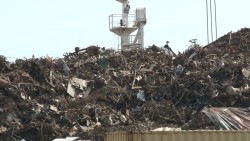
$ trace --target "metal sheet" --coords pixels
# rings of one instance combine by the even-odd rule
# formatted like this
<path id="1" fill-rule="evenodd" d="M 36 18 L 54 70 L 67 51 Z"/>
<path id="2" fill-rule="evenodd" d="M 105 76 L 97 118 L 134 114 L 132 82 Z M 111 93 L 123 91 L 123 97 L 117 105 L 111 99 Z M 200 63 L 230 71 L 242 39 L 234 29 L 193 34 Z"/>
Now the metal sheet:
<path id="1" fill-rule="evenodd" d="M 105 141 L 249 141 L 250 139 L 250 131 L 169 131 L 165 132 L 132 132 L 134 133 L 125 132 L 107 133 L 105 139 Z"/>
<path id="2" fill-rule="evenodd" d="M 205 108 L 202 110 L 214 123 L 218 128 L 226 130 L 249 130 L 250 128 L 250 108 L 241 108 L 227 107 L 223 108 Z"/>

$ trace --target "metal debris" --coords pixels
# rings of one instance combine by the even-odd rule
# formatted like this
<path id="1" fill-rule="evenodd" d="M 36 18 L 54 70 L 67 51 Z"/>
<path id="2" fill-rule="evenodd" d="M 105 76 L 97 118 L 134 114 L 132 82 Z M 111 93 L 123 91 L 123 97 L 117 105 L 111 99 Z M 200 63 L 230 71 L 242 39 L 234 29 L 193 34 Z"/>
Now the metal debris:
<path id="1" fill-rule="evenodd" d="M 154 45 L 144 49 L 136 49 L 120 51 L 100 50 L 100 47 L 93 46 L 83 49 L 77 49 L 72 53 L 66 53 L 62 59 L 54 59 L 50 57 L 42 58 L 22 59 L 18 59 L 13 63 L 8 62 L 3 56 L 0 56 L 0 99 L 2 102 L 0 106 L 0 114 L 1 118 L 0 129 L 0 139 L 7 140 L 37 140 L 46 141 L 55 139 L 61 137 L 76 136 L 83 139 L 96 140 L 96 138 L 103 136 L 105 132 L 112 131 L 128 131 L 149 130 L 164 127 L 186 130 L 209 129 L 219 129 L 217 125 L 218 121 L 214 124 L 202 111 L 205 107 L 213 108 L 228 107 L 250 107 L 249 73 L 250 61 L 249 56 L 250 52 L 249 48 L 250 44 L 250 29 L 244 28 L 237 32 L 230 34 L 230 44 L 228 43 L 229 35 L 225 35 L 214 42 L 204 47 L 196 44 L 185 51 L 181 53 L 175 54 L 166 46 L 170 53 L 165 54 L 165 49 Z"/>

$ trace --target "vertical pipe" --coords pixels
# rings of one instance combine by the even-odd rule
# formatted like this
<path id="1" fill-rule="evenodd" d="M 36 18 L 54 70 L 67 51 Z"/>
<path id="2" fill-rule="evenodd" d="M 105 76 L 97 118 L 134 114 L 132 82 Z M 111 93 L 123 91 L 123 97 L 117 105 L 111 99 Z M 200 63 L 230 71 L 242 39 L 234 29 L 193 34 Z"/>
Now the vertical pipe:
<path id="1" fill-rule="evenodd" d="M 127 26 L 128 28 L 128 13 L 125 12 L 125 8 L 126 8 L 128 4 L 128 0 L 126 0 L 122 2 L 122 19 L 126 29 Z M 128 44 L 129 42 L 129 36 L 126 32 L 125 30 L 124 30 L 121 36 L 123 36 L 120 38 L 123 38 L 122 45 L 121 46 L 125 45 L 123 44 Z"/>
<path id="2" fill-rule="evenodd" d="M 140 31 L 141 45 L 142 48 L 144 48 L 144 23 L 140 22 L 140 29 L 139 27 Z"/>
<path id="3" fill-rule="evenodd" d="M 122 4 L 122 15 L 123 23 L 126 25 L 124 26 L 128 26 L 128 13 L 125 12 L 125 9 L 128 4 L 128 1 L 127 1 L 123 3 Z"/>
<path id="4" fill-rule="evenodd" d="M 217 39 L 217 7 L 216 0 L 214 0 L 215 14 L 215 22 L 216 36 L 216 41 Z"/>
<path id="5" fill-rule="evenodd" d="M 214 41 L 213 38 L 213 21 L 212 8 L 212 1 L 210 0 L 210 14 L 211 26 L 211 30 L 210 28 L 211 32 L 211 41 L 213 42 Z"/>
<path id="6" fill-rule="evenodd" d="M 119 45 L 120 43 L 119 36 L 117 36 L 117 41 L 118 41 L 117 45 L 118 51 L 120 49 Z"/>
<path id="7" fill-rule="evenodd" d="M 209 44 L 209 24 L 208 11 L 208 0 L 206 0 L 206 9 L 207 23 L 207 44 Z"/>
<path id="8" fill-rule="evenodd" d="M 122 50 L 124 43 L 125 45 L 125 35 L 123 30 L 122 28 L 120 32 L 121 32 L 120 40 L 121 40 L 120 44 L 121 42 L 121 48 Z"/>

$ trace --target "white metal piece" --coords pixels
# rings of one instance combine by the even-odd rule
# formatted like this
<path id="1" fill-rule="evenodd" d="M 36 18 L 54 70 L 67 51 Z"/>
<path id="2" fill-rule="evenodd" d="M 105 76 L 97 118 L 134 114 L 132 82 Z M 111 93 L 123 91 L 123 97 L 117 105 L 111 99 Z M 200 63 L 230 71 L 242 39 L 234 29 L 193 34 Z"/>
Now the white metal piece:
<path id="1" fill-rule="evenodd" d="M 65 138 L 59 138 L 52 140 L 55 141 L 76 141 L 80 138 L 78 137 L 67 137 Z"/>
<path id="2" fill-rule="evenodd" d="M 75 95 L 75 91 L 72 86 L 72 82 L 69 82 L 68 85 L 67 89 L 67 93 L 72 97 L 76 96 Z"/>
<path id="3" fill-rule="evenodd" d="M 137 8 L 136 11 L 136 20 L 139 22 L 146 22 L 146 9 L 144 8 Z"/>
<path id="4" fill-rule="evenodd" d="M 165 127 L 159 127 L 161 128 L 157 128 L 150 131 L 181 131 L 181 128 L 177 128 Z"/>

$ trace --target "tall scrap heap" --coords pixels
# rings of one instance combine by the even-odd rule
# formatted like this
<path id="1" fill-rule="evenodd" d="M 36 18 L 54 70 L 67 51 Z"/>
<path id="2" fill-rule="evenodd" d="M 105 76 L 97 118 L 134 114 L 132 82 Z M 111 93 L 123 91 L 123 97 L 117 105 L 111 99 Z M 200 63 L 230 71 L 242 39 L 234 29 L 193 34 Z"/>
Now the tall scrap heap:
<path id="1" fill-rule="evenodd" d="M 55 59 L 48 57 L 44 58 L 18 59 L 13 63 L 8 62 L 4 56 L 0 56 L 0 98 L 1 102 L 0 109 L 1 120 L 0 125 L 0 140 L 52 140 L 56 138 L 64 138 L 68 136 L 76 136 L 85 139 L 97 140 L 107 131 L 129 131 L 150 130 L 159 127 L 179 128 L 183 130 L 210 129 L 235 129 L 240 130 L 249 128 L 249 122 L 243 117 L 249 117 L 250 95 L 249 83 L 250 75 L 250 29 L 244 28 L 235 33 L 229 33 L 207 46 L 203 47 L 196 45 L 175 56 L 165 53 L 163 49 L 154 46 L 143 49 L 126 50 L 118 52 L 94 46 L 83 49 L 76 48 L 76 52 L 66 54 L 60 59 Z M 230 117 L 230 120 L 222 120 L 226 117 Z M 240 124 L 236 119 L 243 119 Z M 236 114 L 238 118 L 234 119 Z M 227 116 L 230 114 L 235 116 Z M 243 124 L 245 126 L 237 126 Z"/>

